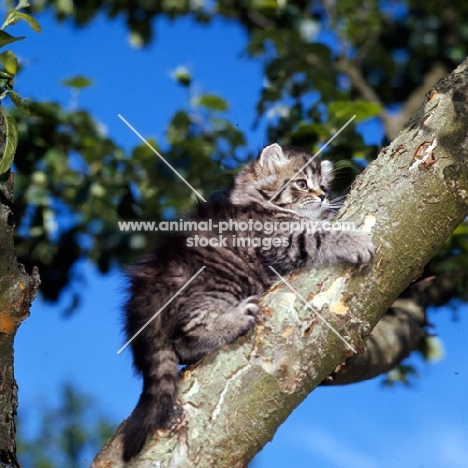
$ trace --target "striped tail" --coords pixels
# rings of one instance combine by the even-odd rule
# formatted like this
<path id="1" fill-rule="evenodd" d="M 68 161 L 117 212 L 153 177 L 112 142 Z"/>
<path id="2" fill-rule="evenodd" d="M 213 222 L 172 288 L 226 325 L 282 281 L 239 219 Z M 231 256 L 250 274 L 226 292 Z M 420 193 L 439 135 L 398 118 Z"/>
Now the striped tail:
<path id="1" fill-rule="evenodd" d="M 127 420 L 124 428 L 123 443 L 123 460 L 127 462 L 138 454 L 142 449 L 148 436 L 158 428 L 163 428 L 171 418 L 175 402 L 178 374 L 178 359 L 170 343 L 166 342 L 163 347 L 153 351 L 152 356 L 144 356 L 142 370 L 144 382 L 142 393 L 135 409 Z"/>

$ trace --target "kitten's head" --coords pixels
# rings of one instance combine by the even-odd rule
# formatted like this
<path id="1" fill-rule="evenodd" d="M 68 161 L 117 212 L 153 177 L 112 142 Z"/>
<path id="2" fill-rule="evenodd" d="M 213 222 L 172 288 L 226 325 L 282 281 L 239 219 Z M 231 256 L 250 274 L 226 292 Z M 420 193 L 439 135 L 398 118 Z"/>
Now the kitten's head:
<path id="1" fill-rule="evenodd" d="M 293 211 L 309 218 L 322 219 L 330 216 L 331 210 L 327 194 L 332 178 L 332 163 L 328 161 L 318 161 L 305 151 L 291 148 L 282 148 L 277 144 L 273 144 L 263 149 L 257 160 L 251 162 L 238 174 L 235 180 L 235 186 L 230 197 L 232 204 L 261 204 L 270 208 L 274 206 L 282 210 Z"/>

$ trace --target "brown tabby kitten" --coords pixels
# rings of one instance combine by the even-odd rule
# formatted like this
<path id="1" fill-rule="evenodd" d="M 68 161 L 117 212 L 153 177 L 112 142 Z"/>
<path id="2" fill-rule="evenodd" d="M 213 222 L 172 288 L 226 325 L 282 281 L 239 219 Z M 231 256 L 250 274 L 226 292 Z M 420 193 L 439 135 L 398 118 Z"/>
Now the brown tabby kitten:
<path id="1" fill-rule="evenodd" d="M 167 305 L 131 343 L 136 371 L 143 375 L 143 390 L 138 403 L 125 425 L 123 458 L 127 461 L 140 452 L 148 435 L 158 428 L 167 427 L 173 413 L 178 375 L 178 365 L 194 362 L 210 351 L 232 342 L 252 329 L 259 308 L 258 298 L 278 279 L 268 266 L 271 266 L 282 275 L 314 263 L 343 261 L 356 265 L 369 262 L 374 255 L 374 244 L 368 235 L 360 231 L 325 231 L 317 227 L 311 231 L 304 227 L 285 232 L 277 226 L 268 234 L 261 230 L 233 231 L 223 233 L 224 241 L 219 238 L 219 232 L 198 230 L 174 233 L 166 237 L 155 251 L 140 262 L 130 272 L 130 297 L 125 309 L 125 329 L 129 340 L 142 327 L 205 265 L 204 271 Z M 327 193 L 332 178 L 330 161 L 311 160 L 311 154 L 295 149 L 283 149 L 276 143 L 265 148 L 257 159 L 246 165 L 236 177 L 234 189 L 214 195 L 207 203 L 200 204 L 190 219 L 197 222 L 211 220 L 214 226 L 223 221 L 294 222 L 331 219 L 339 206 L 328 200 Z M 213 246 L 202 247 L 194 243 L 195 235 L 213 240 Z M 250 244 L 240 245 L 239 237 L 248 238 Z M 271 238 L 280 240 L 271 245 Z"/>

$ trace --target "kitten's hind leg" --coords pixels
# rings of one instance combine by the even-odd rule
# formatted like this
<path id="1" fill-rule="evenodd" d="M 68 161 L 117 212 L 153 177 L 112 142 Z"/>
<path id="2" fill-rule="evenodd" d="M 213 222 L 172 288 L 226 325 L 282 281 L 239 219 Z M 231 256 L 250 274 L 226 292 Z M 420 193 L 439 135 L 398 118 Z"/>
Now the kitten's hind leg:
<path id="1" fill-rule="evenodd" d="M 223 300 L 207 299 L 202 303 L 198 304 L 197 308 L 185 313 L 185 318 L 178 328 L 174 341 L 174 347 L 181 363 L 187 364 L 196 361 L 211 351 L 234 341 L 239 337 L 246 334 L 254 326 L 256 317 L 259 311 L 258 296 L 249 296 L 235 306 L 229 305 Z"/>

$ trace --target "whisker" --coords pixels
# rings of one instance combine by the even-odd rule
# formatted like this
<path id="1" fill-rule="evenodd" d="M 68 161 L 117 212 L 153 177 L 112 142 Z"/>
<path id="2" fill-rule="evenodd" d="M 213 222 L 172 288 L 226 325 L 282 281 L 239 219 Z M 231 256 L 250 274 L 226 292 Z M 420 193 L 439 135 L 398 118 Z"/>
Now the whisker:
<path id="1" fill-rule="evenodd" d="M 344 200 L 346 199 L 347 194 L 344 194 L 337 196 L 330 200 L 330 202 L 332 202 Z"/>

